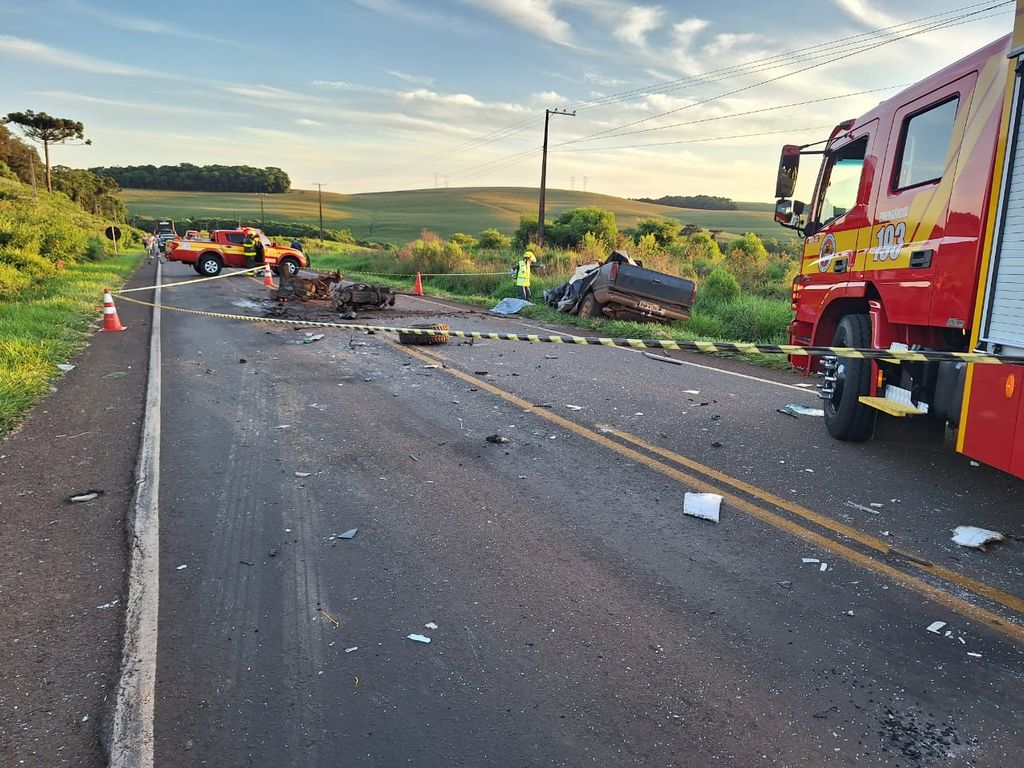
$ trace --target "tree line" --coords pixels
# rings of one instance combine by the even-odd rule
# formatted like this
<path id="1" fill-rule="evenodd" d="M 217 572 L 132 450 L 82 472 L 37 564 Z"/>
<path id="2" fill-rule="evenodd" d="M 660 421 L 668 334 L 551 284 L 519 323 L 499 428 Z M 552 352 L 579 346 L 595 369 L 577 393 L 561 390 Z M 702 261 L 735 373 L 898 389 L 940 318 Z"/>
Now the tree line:
<path id="1" fill-rule="evenodd" d="M 675 207 L 709 210 L 738 210 L 736 203 L 728 197 L 701 195 L 685 196 L 671 195 L 656 199 L 648 198 L 637 198 L 636 201 Z"/>
<path id="2" fill-rule="evenodd" d="M 243 165 L 214 165 L 198 166 L 187 162 L 176 165 L 153 165 L 96 167 L 89 169 L 95 173 L 115 179 L 120 186 L 126 188 L 182 191 L 263 193 L 281 193 L 289 191 L 291 184 L 288 174 L 280 168 L 274 167 L 259 168 Z"/>

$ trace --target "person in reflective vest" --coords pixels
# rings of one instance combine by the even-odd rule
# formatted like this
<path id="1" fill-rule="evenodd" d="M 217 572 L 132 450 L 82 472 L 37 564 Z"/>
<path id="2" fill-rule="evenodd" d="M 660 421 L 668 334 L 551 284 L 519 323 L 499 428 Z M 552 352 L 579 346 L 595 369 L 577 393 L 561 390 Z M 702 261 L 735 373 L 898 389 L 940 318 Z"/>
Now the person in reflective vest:
<path id="1" fill-rule="evenodd" d="M 527 251 L 520 260 L 517 265 L 515 283 L 517 287 L 517 291 L 519 299 L 528 300 L 530 297 L 531 271 L 531 265 L 537 260 L 532 252 Z"/>
<path id="2" fill-rule="evenodd" d="M 249 268 L 256 266 L 256 253 L 255 242 L 252 233 L 246 233 L 242 243 L 243 249 L 243 254 L 246 263 L 246 267 Z"/>

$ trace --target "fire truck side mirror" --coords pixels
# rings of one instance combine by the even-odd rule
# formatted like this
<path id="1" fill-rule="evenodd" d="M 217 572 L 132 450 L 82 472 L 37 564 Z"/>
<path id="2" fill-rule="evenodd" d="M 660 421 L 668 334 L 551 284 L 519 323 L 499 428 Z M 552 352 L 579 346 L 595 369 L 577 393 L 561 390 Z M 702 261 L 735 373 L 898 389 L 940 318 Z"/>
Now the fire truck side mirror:
<path id="1" fill-rule="evenodd" d="M 800 159 L 800 147 L 796 145 L 785 145 L 782 149 L 775 193 L 775 198 L 787 198 L 793 195 L 797 181 Z"/>
<path id="2" fill-rule="evenodd" d="M 801 227 L 803 214 L 805 209 L 804 203 L 800 201 L 792 201 L 784 199 L 779 199 L 776 204 L 774 218 L 776 222 L 786 227 L 796 229 Z"/>

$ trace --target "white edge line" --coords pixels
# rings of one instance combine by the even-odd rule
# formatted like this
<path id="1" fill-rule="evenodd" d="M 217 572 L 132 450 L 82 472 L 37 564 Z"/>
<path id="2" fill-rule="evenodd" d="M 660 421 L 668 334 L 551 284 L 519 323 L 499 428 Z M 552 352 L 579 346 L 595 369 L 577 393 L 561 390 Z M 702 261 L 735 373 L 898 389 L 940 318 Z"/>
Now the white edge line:
<path id="1" fill-rule="evenodd" d="M 801 387 L 715 367 L 679 359 L 680 358 L 672 358 L 681 364 L 705 370 L 790 389 L 810 395 L 816 394 L 814 389 Z M 552 335 L 560 335 L 555 330 L 535 325 L 519 320 L 511 320 L 515 323 L 524 327 L 540 330 Z M 409 296 L 409 298 L 449 309 L 459 309 L 454 306 L 416 296 Z M 643 350 L 625 347 L 615 347 L 613 348 L 636 353 L 641 353 L 645 351 L 659 351 L 648 349 Z"/>
<path id="2" fill-rule="evenodd" d="M 158 260 L 152 320 L 147 392 L 139 457 L 136 469 L 136 491 L 133 504 L 134 517 L 130 533 L 131 559 L 120 676 L 114 710 L 109 761 L 110 768 L 152 768 L 154 752 L 153 740 L 159 593 L 159 486 L 161 412 L 161 331 L 160 315 L 162 268 Z"/>

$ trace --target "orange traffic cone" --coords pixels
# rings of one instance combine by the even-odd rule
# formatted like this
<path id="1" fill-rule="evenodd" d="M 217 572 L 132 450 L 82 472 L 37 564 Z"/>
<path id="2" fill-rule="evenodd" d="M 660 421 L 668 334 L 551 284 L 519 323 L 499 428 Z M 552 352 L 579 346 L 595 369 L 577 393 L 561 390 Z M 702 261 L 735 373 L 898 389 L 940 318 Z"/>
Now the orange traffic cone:
<path id="1" fill-rule="evenodd" d="M 424 295 L 422 286 L 421 273 L 417 272 L 414 286 L 413 295 L 420 296 Z"/>
<path id="2" fill-rule="evenodd" d="M 275 286 L 273 279 L 271 270 L 269 265 L 265 265 L 263 276 L 263 284 L 268 287 L 274 288 Z"/>
<path id="3" fill-rule="evenodd" d="M 128 329 L 122 325 L 120 321 L 109 289 L 104 289 L 103 327 L 101 330 L 106 332 L 119 331 L 124 331 Z"/>

